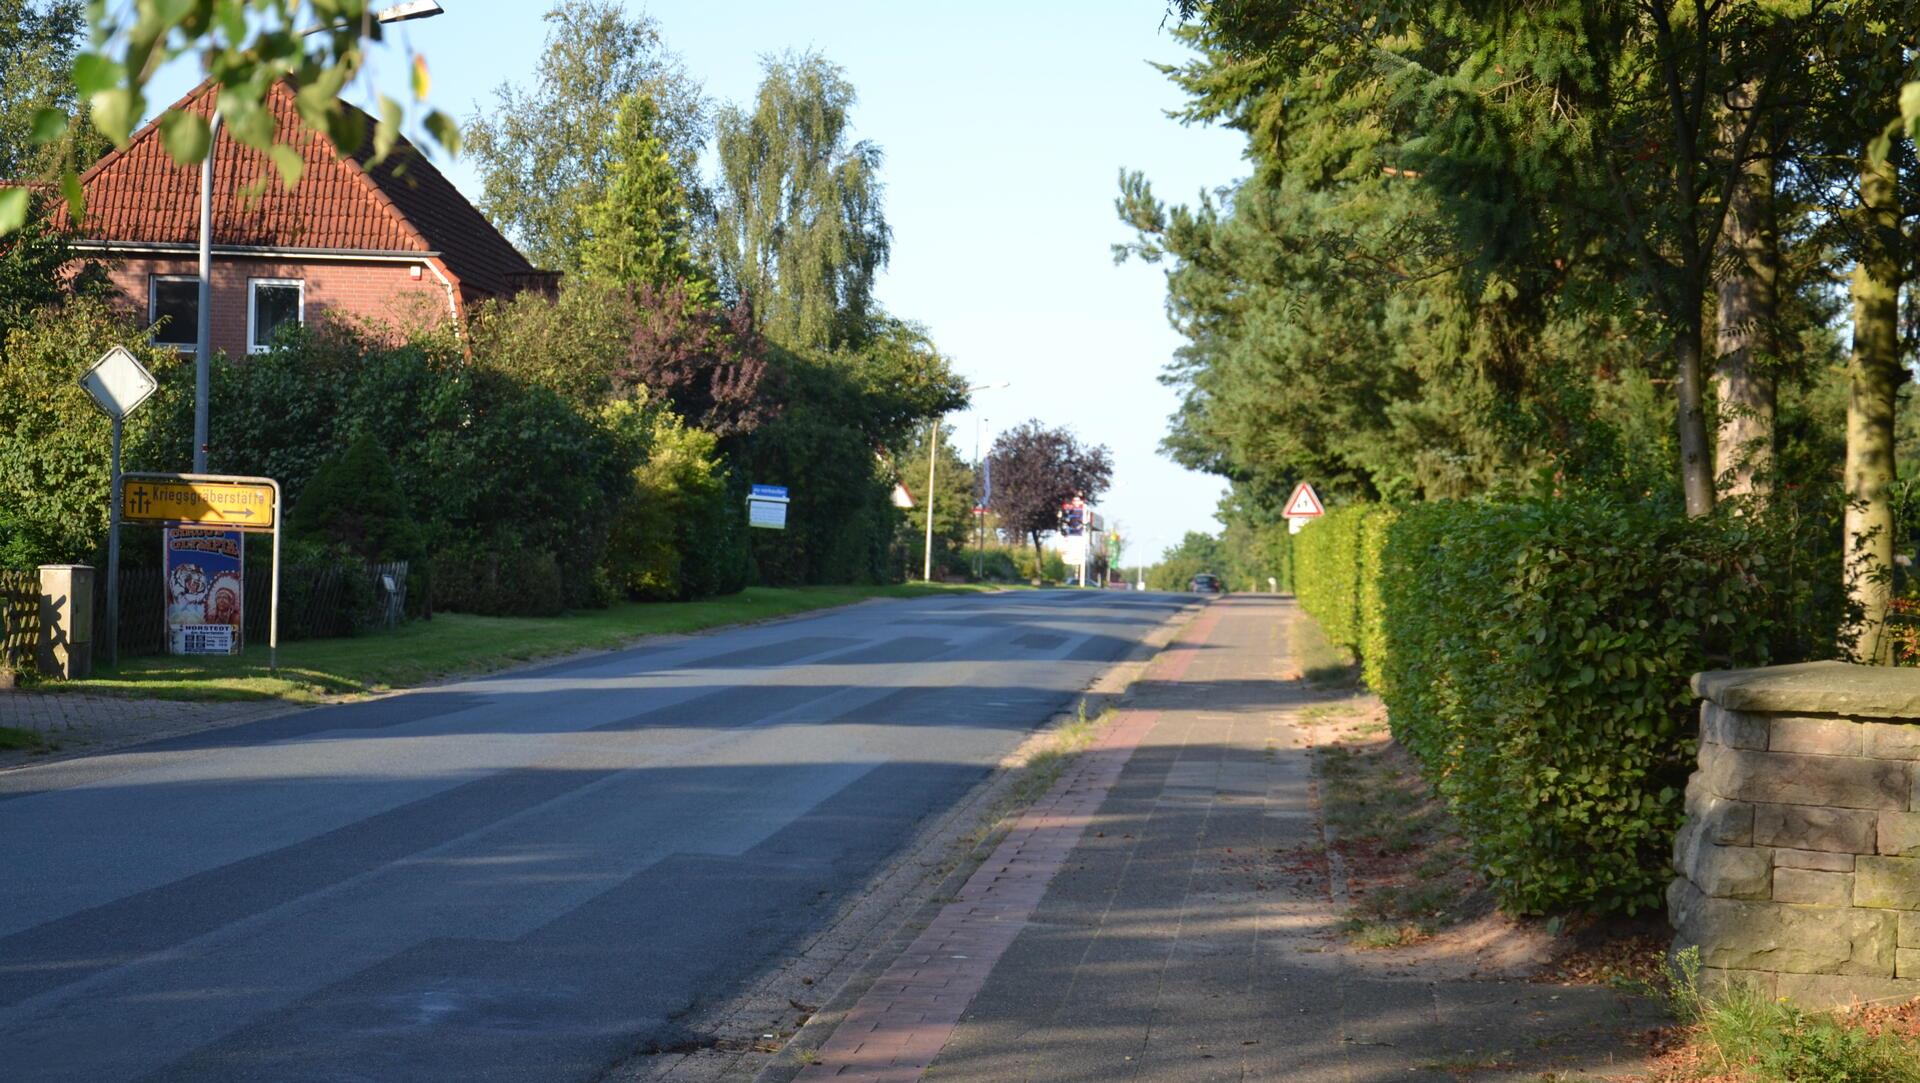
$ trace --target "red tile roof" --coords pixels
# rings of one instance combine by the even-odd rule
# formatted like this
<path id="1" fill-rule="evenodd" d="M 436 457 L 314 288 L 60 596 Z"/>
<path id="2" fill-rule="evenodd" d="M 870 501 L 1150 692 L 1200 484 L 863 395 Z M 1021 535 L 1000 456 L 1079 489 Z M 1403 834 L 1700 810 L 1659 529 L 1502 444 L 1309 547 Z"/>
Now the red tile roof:
<path id="1" fill-rule="evenodd" d="M 215 245 L 384 252 L 439 252 L 448 271 L 468 290 L 489 294 L 510 294 L 540 274 L 414 146 L 403 140 L 384 161 L 369 167 L 370 143 L 344 160 L 336 157 L 330 142 L 299 124 L 292 87 L 283 81 L 271 89 L 267 104 L 278 128 L 300 154 L 306 171 L 290 191 L 265 157 L 221 132 L 215 156 L 212 217 Z M 126 243 L 196 244 L 198 240 L 199 165 L 178 166 L 166 153 L 154 122 L 135 132 L 128 146 L 103 158 L 82 176 L 87 202 L 81 235 L 90 240 Z M 216 88 L 205 82 L 172 107 L 210 116 Z M 347 106 L 372 132 L 373 119 Z"/>

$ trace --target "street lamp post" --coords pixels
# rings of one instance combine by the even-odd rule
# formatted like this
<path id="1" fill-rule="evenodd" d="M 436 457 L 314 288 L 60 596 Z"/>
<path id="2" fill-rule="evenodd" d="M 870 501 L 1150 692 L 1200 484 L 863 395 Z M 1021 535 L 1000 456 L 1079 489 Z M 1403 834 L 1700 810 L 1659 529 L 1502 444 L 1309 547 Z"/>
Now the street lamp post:
<path id="1" fill-rule="evenodd" d="M 934 488 L 936 477 L 937 455 L 940 443 L 940 426 L 944 415 L 935 415 L 930 424 L 929 447 L 929 477 L 926 498 L 926 525 L 923 564 L 923 580 L 931 583 L 931 564 L 935 502 Z M 967 394 L 982 390 L 1003 389 L 1010 386 L 1009 380 L 997 384 L 972 386 L 965 390 Z"/>
<path id="2" fill-rule="evenodd" d="M 974 524 L 975 555 L 973 565 L 973 573 L 977 579 L 983 577 L 985 518 L 985 494 L 983 490 L 980 503 L 975 507 Z M 989 419 L 976 417 L 976 437 L 973 461 L 973 467 L 977 483 L 981 466 L 981 436 L 984 425 Z"/>
<path id="3" fill-rule="evenodd" d="M 209 126 L 209 145 L 202 163 L 199 199 L 198 269 L 193 452 L 193 473 L 206 473 L 209 439 L 211 293 L 212 192 L 215 153 L 223 117 L 217 106 L 212 113 Z M 444 14 L 438 0 L 408 0 L 382 10 L 373 16 L 376 23 L 389 24 Z M 316 26 L 300 32 L 302 38 L 337 28 L 332 26 Z"/>

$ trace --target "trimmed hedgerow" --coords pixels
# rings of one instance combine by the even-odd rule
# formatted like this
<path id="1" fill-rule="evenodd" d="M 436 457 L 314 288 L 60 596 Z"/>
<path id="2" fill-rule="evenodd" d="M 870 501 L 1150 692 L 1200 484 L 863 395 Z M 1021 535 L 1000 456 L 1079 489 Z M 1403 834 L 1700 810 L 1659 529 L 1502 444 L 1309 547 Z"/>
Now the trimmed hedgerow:
<path id="1" fill-rule="evenodd" d="M 1334 509 L 1322 517 L 1307 524 L 1294 540 L 1294 587 L 1301 606 L 1315 618 L 1328 642 L 1356 651 L 1362 646 L 1360 589 L 1364 577 L 1361 541 L 1363 523 L 1379 509 L 1377 505 L 1357 504 Z"/>
<path id="2" fill-rule="evenodd" d="M 1460 823 L 1476 862 L 1508 910 L 1527 914 L 1572 909 L 1631 912 L 1658 905 L 1696 742 L 1688 677 L 1701 669 L 1763 664 L 1806 651 L 1784 617 L 1807 603 L 1785 563 L 1793 557 L 1792 523 L 1768 527 L 1734 514 L 1690 520 L 1668 506 L 1581 494 L 1520 503 L 1441 502 L 1400 509 L 1349 507 L 1307 528 L 1298 539 L 1301 605 L 1330 628 L 1329 636 L 1361 650 L 1370 684 L 1385 700 L 1395 736 L 1407 747 Z"/>

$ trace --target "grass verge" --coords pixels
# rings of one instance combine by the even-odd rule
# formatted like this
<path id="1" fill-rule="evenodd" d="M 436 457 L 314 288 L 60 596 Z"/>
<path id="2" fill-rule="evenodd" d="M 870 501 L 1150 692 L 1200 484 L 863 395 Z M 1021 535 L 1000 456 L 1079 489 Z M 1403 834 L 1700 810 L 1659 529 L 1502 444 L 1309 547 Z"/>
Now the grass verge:
<path id="1" fill-rule="evenodd" d="M 38 732 L 14 727 L 0 726 L 0 751 L 13 752 L 40 752 L 52 748 Z"/>
<path id="2" fill-rule="evenodd" d="M 965 833 L 955 847 L 952 867 L 979 863 L 990 856 L 989 842 L 1008 824 L 1047 792 L 1079 754 L 1091 746 L 1102 727 L 1112 720 L 1117 708 L 1109 707 L 1089 715 L 1087 700 L 1083 698 L 1077 703 L 1074 717 L 1044 734 L 1035 745 L 1028 748 L 1025 759 L 1019 762 L 1012 780 L 987 808 L 973 828 Z"/>
<path id="3" fill-rule="evenodd" d="M 1324 814 L 1347 865 L 1352 904 L 1341 929 L 1355 945 L 1370 948 L 1391 948 L 1421 942 L 1440 929 L 1485 911 L 1491 903 L 1468 866 L 1465 848 L 1448 814 L 1423 783 L 1408 756 L 1386 738 L 1384 724 L 1371 714 L 1357 712 L 1343 720 L 1340 742 L 1321 746 L 1316 758 Z"/>
<path id="4" fill-rule="evenodd" d="M 34 682 L 34 691 L 69 691 L 183 700 L 281 700 L 297 703 L 318 702 L 330 697 L 409 687 L 452 676 L 478 674 L 529 661 L 587 650 L 616 648 L 642 636 L 690 632 L 781 617 L 869 599 L 976 593 L 996 588 L 967 585 L 899 584 L 882 586 L 752 588 L 733 595 L 685 603 L 628 603 L 551 618 L 484 617 L 443 612 L 429 621 L 412 621 L 393 631 L 351 638 L 306 640 L 281 645 L 278 672 L 269 672 L 265 646 L 250 646 L 243 655 L 227 657 L 147 657 L 126 659 L 118 668 L 100 668 L 87 680 Z"/>
<path id="5" fill-rule="evenodd" d="M 1834 1013 L 1807 1012 L 1739 983 L 1708 996 L 1698 987 L 1699 959 L 1696 948 L 1681 956 L 1670 975 L 1669 1008 L 1682 1022 L 1677 1041 L 1662 1057 L 1653 1079 L 1666 1083 L 1920 1083 L 1920 1001 Z"/>
<path id="6" fill-rule="evenodd" d="M 1360 681 L 1360 668 L 1354 655 L 1349 651 L 1328 641 L 1315 621 L 1303 614 L 1301 619 L 1294 622 L 1291 631 L 1293 640 L 1290 645 L 1293 658 L 1308 685 L 1317 690 L 1333 690 L 1357 687 Z"/>

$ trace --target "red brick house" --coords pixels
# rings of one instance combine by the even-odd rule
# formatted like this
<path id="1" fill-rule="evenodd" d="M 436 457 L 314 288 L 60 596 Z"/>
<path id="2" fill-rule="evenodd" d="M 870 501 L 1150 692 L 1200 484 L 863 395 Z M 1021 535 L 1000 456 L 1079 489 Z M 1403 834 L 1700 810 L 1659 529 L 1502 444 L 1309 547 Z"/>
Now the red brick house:
<path id="1" fill-rule="evenodd" d="M 212 346 L 233 356 L 265 349 L 277 327 L 289 320 L 318 325 L 339 317 L 399 326 L 462 319 L 474 303 L 530 289 L 551 290 L 559 276 L 535 269 L 425 157 L 405 141 L 381 163 L 369 166 L 370 151 L 339 159 L 326 139 L 300 126 L 291 85 L 276 84 L 267 103 L 281 133 L 291 133 L 306 170 L 291 190 L 264 157 L 221 132 L 215 155 L 211 276 Z M 192 350 L 197 336 L 197 256 L 201 167 L 171 161 L 152 122 L 82 175 L 87 213 L 72 242 L 77 253 L 102 265 L 138 315 L 158 323 L 154 340 Z M 209 116 L 216 88 L 205 83 L 173 106 Z"/>

